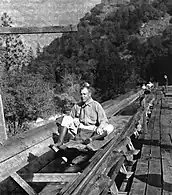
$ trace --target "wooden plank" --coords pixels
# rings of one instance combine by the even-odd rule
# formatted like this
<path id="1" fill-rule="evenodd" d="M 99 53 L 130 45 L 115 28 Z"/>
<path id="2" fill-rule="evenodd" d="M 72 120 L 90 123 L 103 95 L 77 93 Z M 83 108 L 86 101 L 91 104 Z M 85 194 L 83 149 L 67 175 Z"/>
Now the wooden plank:
<path id="1" fill-rule="evenodd" d="M 143 92 L 141 89 L 140 91 L 135 94 L 132 95 L 125 99 L 121 101 L 117 104 L 115 104 L 107 109 L 106 110 L 107 117 L 108 116 L 112 116 L 116 114 L 121 110 L 128 106 L 138 99 Z"/>
<path id="2" fill-rule="evenodd" d="M 132 195 L 145 195 L 147 179 L 148 179 L 148 163 L 149 163 L 148 159 L 144 160 L 143 159 L 139 159 L 137 163 L 136 172 L 135 170 L 134 178 L 132 184 L 131 189 L 129 194 Z"/>
<path id="3" fill-rule="evenodd" d="M 151 146 L 149 145 L 144 145 L 142 146 L 141 155 L 141 159 L 143 159 L 148 158 L 149 160 L 151 151 Z"/>
<path id="4" fill-rule="evenodd" d="M 161 181 L 161 160 L 159 159 L 151 159 L 149 162 L 149 171 L 147 183 L 147 189 L 146 194 L 152 194 L 161 195 L 162 182 Z"/>
<path id="5" fill-rule="evenodd" d="M 43 34 L 48 33 L 58 33 L 73 32 L 77 31 L 77 29 L 76 25 L 67 25 L 65 26 L 50 26 L 38 27 L 34 26 L 28 27 L 0 27 L 0 35 L 7 34 L 40 34 L 45 33 Z"/>
<path id="6" fill-rule="evenodd" d="M 73 179 L 79 175 L 81 174 L 79 173 L 35 173 L 31 174 L 24 174 L 20 175 L 25 181 L 30 182 L 55 182 L 64 183 L 69 182 Z"/>
<path id="7" fill-rule="evenodd" d="M 157 104 L 156 109 L 156 113 L 154 123 L 154 125 L 151 132 L 151 158 L 156 158 L 160 159 L 161 158 L 160 149 L 160 119 L 161 101 L 160 104 Z"/>
<path id="8" fill-rule="evenodd" d="M 51 123 L 45 125 L 34 129 L 18 135 L 11 138 L 6 141 L 0 151 L 0 163 L 3 162 L 8 159 L 30 148 L 35 145 L 40 143 L 45 140 L 51 138 L 52 140 L 52 134 L 53 132 L 57 132 L 57 126 L 55 122 L 51 122 Z M 52 142 L 53 144 L 53 139 Z"/>
<path id="9" fill-rule="evenodd" d="M 161 159 L 160 148 L 161 147 L 157 146 L 151 145 L 151 153 L 150 153 L 152 158 L 156 158 Z"/>
<path id="10" fill-rule="evenodd" d="M 26 182 L 16 173 L 12 173 L 10 176 L 25 190 L 29 195 L 36 195 L 37 194 L 31 186 Z"/>
<path id="11" fill-rule="evenodd" d="M 163 158 L 162 161 L 163 177 L 163 193 L 166 194 L 172 194 L 172 174 L 171 176 L 172 167 L 171 158 L 170 160 L 165 158 Z"/>

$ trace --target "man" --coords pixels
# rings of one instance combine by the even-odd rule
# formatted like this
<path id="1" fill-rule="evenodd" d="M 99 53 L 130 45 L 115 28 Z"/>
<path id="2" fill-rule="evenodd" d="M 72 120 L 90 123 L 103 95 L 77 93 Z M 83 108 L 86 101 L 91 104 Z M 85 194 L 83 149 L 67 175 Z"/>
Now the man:
<path id="1" fill-rule="evenodd" d="M 147 86 L 150 91 L 153 89 L 154 85 L 150 80 L 149 83 L 148 82 Z"/>
<path id="2" fill-rule="evenodd" d="M 51 147 L 54 151 L 59 147 L 62 146 L 66 135 L 69 133 L 73 134 L 75 136 L 75 140 L 78 140 L 82 142 L 80 143 L 87 144 L 91 142 L 91 141 L 96 140 L 102 139 L 106 136 L 113 131 L 113 125 L 109 124 L 108 121 L 107 117 L 104 110 L 100 104 L 96 101 L 92 99 L 91 93 L 91 89 L 89 83 L 84 83 L 84 85 L 80 87 L 81 102 L 73 106 L 70 115 L 66 115 L 64 116 L 60 125 L 60 129 L 58 141 L 56 144 Z"/>
<path id="3" fill-rule="evenodd" d="M 168 83 L 168 79 L 167 75 L 164 75 L 164 82 L 165 94 L 167 91 Z"/>

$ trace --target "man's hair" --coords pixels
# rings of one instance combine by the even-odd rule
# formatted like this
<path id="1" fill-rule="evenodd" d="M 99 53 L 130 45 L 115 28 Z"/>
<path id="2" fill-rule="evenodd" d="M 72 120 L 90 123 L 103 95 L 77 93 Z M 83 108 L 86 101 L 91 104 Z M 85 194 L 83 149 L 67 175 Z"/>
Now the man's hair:
<path id="1" fill-rule="evenodd" d="M 88 82 L 84 82 L 81 86 L 80 89 L 80 93 L 82 89 L 87 88 L 90 93 L 92 92 L 92 89 L 89 83 Z"/>

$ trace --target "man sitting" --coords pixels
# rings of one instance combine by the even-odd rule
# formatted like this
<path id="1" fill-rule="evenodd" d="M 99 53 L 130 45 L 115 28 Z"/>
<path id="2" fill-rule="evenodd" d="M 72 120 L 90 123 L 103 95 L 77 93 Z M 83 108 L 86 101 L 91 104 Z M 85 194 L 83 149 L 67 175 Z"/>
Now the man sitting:
<path id="1" fill-rule="evenodd" d="M 109 124 L 108 121 L 107 117 L 104 110 L 100 104 L 96 101 L 92 99 L 91 89 L 89 83 L 84 83 L 84 85 L 80 87 L 81 102 L 78 102 L 80 103 L 74 105 L 69 115 L 65 115 L 62 119 L 62 121 L 59 127 L 59 133 L 58 142 L 54 145 L 50 147 L 55 151 L 57 151 L 57 147 L 58 148 L 63 145 L 65 137 L 68 133 L 74 135 L 75 139 L 75 140 L 80 141 L 84 144 L 87 144 L 94 140 L 97 140 L 102 139 L 114 130 L 113 125 Z"/>

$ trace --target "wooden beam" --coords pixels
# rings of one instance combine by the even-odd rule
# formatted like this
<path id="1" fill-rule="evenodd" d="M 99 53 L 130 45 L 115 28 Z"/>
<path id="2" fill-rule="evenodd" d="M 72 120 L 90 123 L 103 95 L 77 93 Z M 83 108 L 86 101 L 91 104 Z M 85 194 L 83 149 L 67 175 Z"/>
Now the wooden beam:
<path id="1" fill-rule="evenodd" d="M 129 96 L 129 97 L 124 99 L 120 101 L 116 104 L 114 99 L 114 104 L 113 102 L 112 106 L 108 107 L 106 110 L 105 109 L 107 117 L 109 118 L 116 114 L 120 111 L 122 110 L 133 103 L 135 101 L 143 94 L 143 90 L 142 90 L 138 91 L 138 92 L 134 94 Z"/>
<path id="2" fill-rule="evenodd" d="M 37 194 L 31 186 L 26 182 L 15 172 L 10 175 L 23 189 L 30 195 L 36 195 Z"/>
<path id="3" fill-rule="evenodd" d="M 3 144 L 7 139 L 7 134 L 5 124 L 4 111 L 3 106 L 1 93 L 0 95 L 0 144 Z"/>
<path id="4" fill-rule="evenodd" d="M 25 181 L 30 182 L 55 182 L 64 183 L 69 182 L 79 175 L 81 174 L 79 173 L 34 173 L 32 174 L 24 174 L 20 175 Z"/>
<path id="5" fill-rule="evenodd" d="M 43 34 L 48 33 L 60 33 L 73 32 L 77 31 L 77 26 L 75 25 L 67 25 L 65 26 L 50 26 L 38 27 L 34 26 L 30 27 L 0 27 L 0 35 L 5 34 L 40 34 L 45 33 Z"/>

